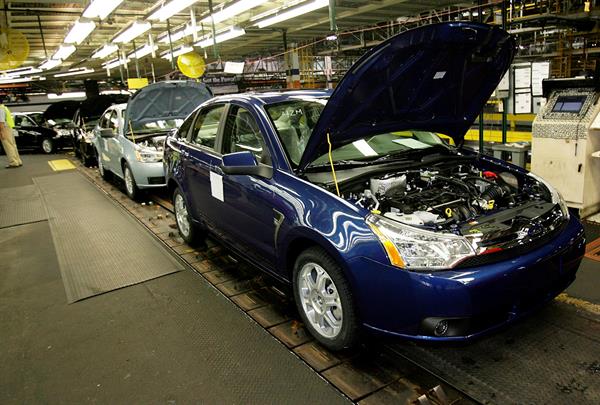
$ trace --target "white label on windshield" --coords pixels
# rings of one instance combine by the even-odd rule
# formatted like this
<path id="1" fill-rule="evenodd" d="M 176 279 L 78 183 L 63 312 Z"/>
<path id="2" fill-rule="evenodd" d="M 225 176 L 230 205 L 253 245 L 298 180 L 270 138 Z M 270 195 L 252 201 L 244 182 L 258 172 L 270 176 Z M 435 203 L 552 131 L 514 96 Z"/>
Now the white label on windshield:
<path id="1" fill-rule="evenodd" d="M 222 176 L 211 171 L 210 174 L 211 193 L 214 198 L 216 198 L 221 201 L 224 201 L 223 184 Z"/>
<path id="2" fill-rule="evenodd" d="M 396 143 L 409 148 L 412 149 L 422 149 L 430 147 L 431 146 L 427 144 L 412 138 L 405 138 L 403 139 L 397 139 L 392 141 Z"/>
<path id="3" fill-rule="evenodd" d="M 366 140 L 362 139 L 359 140 L 352 143 L 364 156 L 377 156 L 378 154 L 367 142 Z"/>
<path id="4" fill-rule="evenodd" d="M 434 80 L 441 79 L 445 76 L 446 72 L 447 71 L 440 71 L 436 72 L 433 78 Z"/>

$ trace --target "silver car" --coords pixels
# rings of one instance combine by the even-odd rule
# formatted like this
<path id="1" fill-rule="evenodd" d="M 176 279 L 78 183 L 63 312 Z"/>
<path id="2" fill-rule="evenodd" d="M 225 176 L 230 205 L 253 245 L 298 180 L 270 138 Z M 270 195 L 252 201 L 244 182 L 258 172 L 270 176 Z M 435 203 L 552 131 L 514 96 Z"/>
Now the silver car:
<path id="1" fill-rule="evenodd" d="M 138 92 L 126 103 L 111 106 L 103 113 L 94 130 L 93 143 L 97 153 L 99 170 L 103 178 L 107 178 L 111 173 L 124 180 L 126 193 L 130 198 L 135 199 L 142 189 L 146 189 L 166 186 L 164 170 L 162 162 L 164 141 L 167 135 L 178 128 L 186 117 L 200 104 L 212 97 L 212 93 L 205 84 L 191 81 L 168 81 L 149 85 Z"/>

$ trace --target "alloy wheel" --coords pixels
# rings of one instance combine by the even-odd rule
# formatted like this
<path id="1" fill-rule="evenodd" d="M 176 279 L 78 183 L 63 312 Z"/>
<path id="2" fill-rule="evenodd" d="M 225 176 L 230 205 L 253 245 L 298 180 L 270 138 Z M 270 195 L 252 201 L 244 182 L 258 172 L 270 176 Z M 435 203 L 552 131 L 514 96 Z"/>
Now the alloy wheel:
<path id="1" fill-rule="evenodd" d="M 125 174 L 124 172 L 125 183 L 126 189 L 129 195 L 134 195 L 135 192 L 134 187 L 134 182 L 131 171 L 129 167 L 125 167 Z"/>
<path id="2" fill-rule="evenodd" d="M 331 277 L 323 267 L 316 263 L 308 262 L 302 267 L 299 274 L 297 287 L 302 308 L 308 320 L 313 328 L 324 337 L 331 339 L 336 337 L 340 333 L 343 323 L 343 313 L 340 296 L 337 288 Z"/>
<path id="3" fill-rule="evenodd" d="M 51 153 L 53 149 L 53 145 L 51 140 L 49 139 L 44 139 L 42 142 L 42 148 L 45 153 Z"/>
<path id="4" fill-rule="evenodd" d="M 182 195 L 178 193 L 175 197 L 175 203 L 174 205 L 177 223 L 180 231 L 185 238 L 189 237 L 190 233 L 190 224 L 188 215 L 187 206 Z"/>

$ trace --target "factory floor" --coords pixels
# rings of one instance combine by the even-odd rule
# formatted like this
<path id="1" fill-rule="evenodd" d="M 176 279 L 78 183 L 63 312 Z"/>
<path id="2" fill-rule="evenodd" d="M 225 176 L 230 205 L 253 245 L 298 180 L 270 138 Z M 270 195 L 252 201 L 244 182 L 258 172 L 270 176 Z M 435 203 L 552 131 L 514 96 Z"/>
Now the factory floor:
<path id="1" fill-rule="evenodd" d="M 294 320 L 296 315 L 279 297 L 272 298 L 259 277 L 238 275 L 241 264 L 221 262 L 224 256 L 215 245 L 199 252 L 175 243 L 176 231 L 165 222 L 168 211 L 132 203 L 115 186 L 102 183 L 95 170 L 71 166 L 72 156 L 24 154 L 22 169 L 0 169 L 0 232 L 0 404 L 25 403 L 337 403 L 353 401 L 363 404 L 408 403 L 440 383 L 453 403 L 468 404 L 475 402 L 502 403 L 503 394 L 527 387 L 528 392 L 564 395 L 577 403 L 599 397 L 597 388 L 583 389 L 585 383 L 596 377 L 600 356 L 595 346 L 600 339 L 600 225 L 584 221 L 589 249 L 573 285 L 551 305 L 533 317 L 472 345 L 451 348 L 419 346 L 403 342 L 379 342 L 349 353 L 333 354 L 319 348 Z M 525 379 L 514 373 L 524 361 L 532 374 L 545 369 L 554 378 Z M 41 204 L 17 199 L 35 189 Z M 514 380 L 497 380 L 501 368 L 513 370 Z M 594 373 L 572 381 L 574 371 L 582 368 Z M 442 375 L 444 383 L 455 377 L 451 388 L 430 375 Z M 418 371 L 457 364 L 430 374 Z M 544 347 L 543 354 L 532 351 L 532 341 Z M 99 268 L 111 274 L 105 279 L 93 272 Z M 548 367 L 555 360 L 564 363 L 564 367 Z M 570 352 L 566 355 L 546 348 L 565 349 Z M 411 367 L 390 352 L 404 356 Z M 181 257 L 190 265 L 181 265 Z"/>
<path id="2" fill-rule="evenodd" d="M 69 303 L 61 275 L 61 265 L 68 266 L 74 258 L 56 247 L 89 237 L 83 233 L 70 235 L 70 239 L 58 240 L 49 220 L 34 220 L 24 224 L 13 224 L 0 229 L 0 336 L 0 403 L 190 403 L 342 403 L 347 401 L 342 394 L 329 384 L 196 274 L 190 271 L 178 271 L 137 284 Z M 34 179 L 57 182 L 65 173 L 53 171 L 47 162 L 50 158 L 40 155 L 23 155 L 23 167 L 16 169 L 0 169 L 0 195 L 15 194 L 22 188 L 34 185 Z M 98 199 L 84 201 L 90 216 L 118 215 L 121 208 L 95 210 L 104 197 L 100 194 Z M 106 246 L 96 246 L 98 254 L 121 251 L 108 237 L 96 242 Z M 168 250 L 157 245 L 158 255 L 170 261 Z M 94 263 L 101 259 L 92 252 L 84 261 Z M 112 258 L 127 268 L 128 256 Z M 140 223 L 130 222 L 126 227 L 137 227 L 147 233 Z M 146 253 L 131 249 L 131 259 Z"/>

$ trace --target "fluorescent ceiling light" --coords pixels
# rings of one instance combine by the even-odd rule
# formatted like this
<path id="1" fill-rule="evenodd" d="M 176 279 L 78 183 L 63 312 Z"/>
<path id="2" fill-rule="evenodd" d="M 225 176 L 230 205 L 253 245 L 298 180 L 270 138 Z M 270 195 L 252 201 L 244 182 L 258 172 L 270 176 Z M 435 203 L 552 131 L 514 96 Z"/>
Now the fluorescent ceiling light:
<path id="1" fill-rule="evenodd" d="M 94 69 L 86 68 L 77 68 L 75 69 L 69 69 L 69 71 L 68 72 L 55 74 L 54 77 L 63 77 L 79 75 L 83 74 L 92 73 L 94 72 Z"/>
<path id="2" fill-rule="evenodd" d="M 262 28 L 305 14 L 327 6 L 329 5 L 329 0 L 314 0 L 303 4 L 297 7 L 283 9 L 272 16 L 259 21 L 255 24 L 258 28 Z"/>
<path id="3" fill-rule="evenodd" d="M 101 20 L 103 20 L 115 10 L 124 0 L 92 0 L 88 6 L 83 12 L 82 16 L 86 18 L 98 18 Z"/>
<path id="4" fill-rule="evenodd" d="M 164 21 L 166 20 L 175 14 L 197 2 L 199 0 L 171 0 L 171 1 L 163 5 L 152 13 L 148 18 L 150 20 L 157 20 Z"/>
<path id="5" fill-rule="evenodd" d="M 48 59 L 39 66 L 40 69 L 45 70 L 49 70 L 59 66 L 63 63 L 62 62 L 61 60 L 52 59 Z"/>
<path id="6" fill-rule="evenodd" d="M 86 93 L 84 92 L 65 92 L 67 93 L 62 93 L 58 94 L 54 93 L 48 93 L 47 95 L 48 99 L 61 99 L 82 98 L 86 98 Z"/>
<path id="7" fill-rule="evenodd" d="M 131 58 L 138 59 L 139 59 L 150 54 L 158 49 L 158 46 L 154 45 L 155 46 L 148 45 L 150 44 L 146 44 L 129 53 L 127 56 Z"/>
<path id="8" fill-rule="evenodd" d="M 32 74 L 38 73 L 42 72 L 42 70 L 38 68 L 30 67 L 26 67 L 24 68 L 20 68 L 1 71 L 0 70 L 0 75 L 5 76 L 5 75 L 13 77 Z"/>
<path id="9" fill-rule="evenodd" d="M 0 79 L 0 84 L 6 84 L 21 83 L 30 82 L 34 80 L 34 77 L 22 77 L 20 78 L 16 78 Z"/>
<path id="10" fill-rule="evenodd" d="M 116 58 L 107 62 L 102 65 L 103 67 L 104 68 L 109 70 L 117 67 L 121 65 L 125 65 L 128 61 L 127 59 L 122 59 Z"/>
<path id="11" fill-rule="evenodd" d="M 134 21 L 131 25 L 117 35 L 113 40 L 113 42 L 120 43 L 128 43 L 132 41 L 132 40 L 150 30 L 151 26 L 150 22 Z"/>
<path id="12" fill-rule="evenodd" d="M 191 25 L 187 25 L 179 29 L 171 32 L 171 42 L 175 42 L 181 39 L 194 33 L 194 29 Z M 158 41 L 162 43 L 169 43 L 169 35 L 168 31 L 163 33 L 158 36 Z M 196 33 L 202 29 L 198 27 L 196 27 Z"/>
<path id="13" fill-rule="evenodd" d="M 77 20 L 68 33 L 64 40 L 64 43 L 69 44 L 79 44 L 83 42 L 91 33 L 95 29 L 96 25 L 93 21 Z"/>
<path id="14" fill-rule="evenodd" d="M 244 29 L 237 27 L 233 26 L 227 30 L 217 34 L 214 42 L 211 36 L 198 42 L 194 45 L 203 48 L 210 46 L 212 46 L 215 42 L 218 43 L 224 42 L 231 39 L 244 35 L 246 33 Z"/>
<path id="15" fill-rule="evenodd" d="M 224 7 L 220 11 L 212 13 L 212 18 L 215 24 L 226 20 L 238 15 L 242 13 L 258 6 L 264 3 L 269 0 L 240 0 L 235 3 L 229 6 Z M 211 15 L 209 15 L 200 21 L 206 23 L 211 23 Z"/>
<path id="16" fill-rule="evenodd" d="M 113 44 L 107 44 L 102 47 L 102 48 L 98 50 L 93 54 L 92 53 L 92 58 L 101 59 L 105 58 L 115 52 L 118 51 L 118 46 Z"/>
<path id="17" fill-rule="evenodd" d="M 162 53 L 161 56 L 164 59 L 170 60 L 181 55 L 194 51 L 193 47 L 187 46 L 181 46 L 178 48 L 173 50 L 173 51 L 172 55 L 169 49 L 168 51 Z"/>
<path id="18" fill-rule="evenodd" d="M 66 59 L 70 56 L 76 51 L 76 47 L 73 45 L 61 45 L 57 51 L 56 51 L 52 57 L 52 59 L 59 60 L 64 60 Z"/>
<path id="19" fill-rule="evenodd" d="M 102 95 L 121 94 L 127 95 L 131 95 L 132 93 L 126 90 L 104 90 L 99 93 Z"/>

